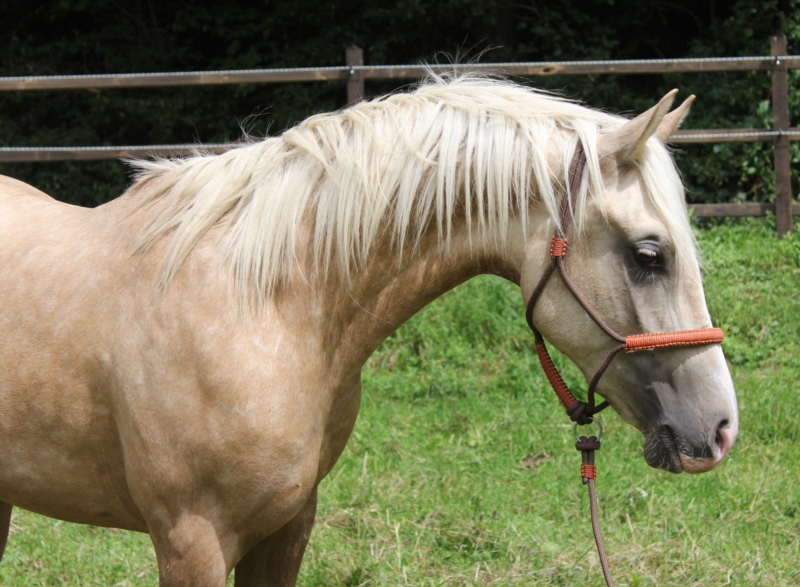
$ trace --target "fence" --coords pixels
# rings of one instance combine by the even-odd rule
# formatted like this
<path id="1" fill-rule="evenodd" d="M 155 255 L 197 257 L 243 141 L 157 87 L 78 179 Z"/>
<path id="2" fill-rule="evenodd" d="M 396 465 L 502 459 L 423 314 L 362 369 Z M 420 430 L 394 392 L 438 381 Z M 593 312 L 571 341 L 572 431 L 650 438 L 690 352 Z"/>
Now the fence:
<path id="1" fill-rule="evenodd" d="M 792 203 L 789 143 L 800 139 L 800 128 L 789 127 L 788 91 L 788 69 L 800 69 L 800 56 L 786 55 L 786 36 L 776 35 L 770 38 L 770 56 L 637 60 L 506 63 L 490 63 L 446 66 L 450 69 L 465 67 L 517 76 L 609 74 L 643 74 L 771 70 L 773 129 L 717 129 L 678 131 L 669 140 L 674 143 L 775 142 L 774 163 L 776 186 L 775 203 L 723 204 L 698 204 L 693 206 L 695 215 L 709 217 L 732 216 L 764 216 L 769 211 L 775 212 L 777 235 L 781 237 L 793 228 L 792 215 L 800 215 L 800 203 Z M 345 66 L 196 72 L 12 77 L 0 78 L 0 91 L 21 91 L 83 89 L 164 87 L 256 83 L 280 83 L 342 80 L 347 82 L 348 104 L 365 97 L 365 80 L 397 80 L 422 78 L 426 72 L 425 67 L 410 65 L 364 66 L 362 49 L 353 45 L 346 50 Z M 77 147 L 0 147 L 0 162 L 33 162 L 111 159 L 129 156 L 180 155 L 202 150 L 219 153 L 231 147 L 227 144 Z"/>

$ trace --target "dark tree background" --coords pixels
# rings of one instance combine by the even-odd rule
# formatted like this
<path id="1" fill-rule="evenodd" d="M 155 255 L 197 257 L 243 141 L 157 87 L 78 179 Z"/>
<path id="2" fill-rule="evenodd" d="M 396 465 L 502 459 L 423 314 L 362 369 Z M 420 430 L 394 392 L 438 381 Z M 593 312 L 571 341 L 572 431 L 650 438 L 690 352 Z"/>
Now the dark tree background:
<path id="1" fill-rule="evenodd" d="M 383 4 L 365 0 L 230 0 L 226 2 L 171 0 L 4 0 L 0 10 L 0 75 L 41 75 L 342 65 L 345 47 L 354 43 L 364 48 L 367 64 L 395 64 L 474 57 L 484 51 L 483 62 L 759 55 L 769 54 L 768 36 L 781 31 L 789 37 L 789 53 L 800 50 L 800 0 L 565 0 L 561 2 L 526 0 L 403 0 Z M 345 102 L 345 88 L 342 82 L 121 90 L 16 92 L 0 92 L 0 143 L 13 146 L 122 145 L 227 141 L 240 137 L 242 125 L 254 134 L 276 133 L 313 113 L 340 108 Z M 699 95 L 686 128 L 767 127 L 771 124 L 769 72 L 666 75 L 542 77 L 519 81 L 548 88 L 614 112 L 640 112 L 673 87 Z M 771 200 L 774 196 L 770 143 L 684 146 L 677 156 L 694 201 Z M 129 180 L 125 166 L 116 161 L 0 165 L 0 172 L 28 182 L 59 199 L 93 206 L 121 194 Z M 367 94 L 374 95 L 398 89 L 395 84 L 367 82 Z M 794 125 L 800 112 L 800 98 L 794 92 L 790 99 Z M 793 162 L 800 162 L 800 148 L 793 142 Z M 789 76 L 792 91 L 800 80 L 795 71 Z"/>

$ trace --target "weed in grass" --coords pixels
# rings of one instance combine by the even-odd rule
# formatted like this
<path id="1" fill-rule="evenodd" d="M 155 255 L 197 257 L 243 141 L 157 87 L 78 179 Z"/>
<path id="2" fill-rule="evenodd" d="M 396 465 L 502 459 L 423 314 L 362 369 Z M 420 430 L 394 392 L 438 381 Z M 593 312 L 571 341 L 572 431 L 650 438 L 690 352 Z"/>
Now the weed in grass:
<path id="1" fill-rule="evenodd" d="M 486 277 L 469 282 L 430 306 L 386 341 L 365 368 L 363 405 L 352 440 L 330 477 L 322 483 L 317 518 L 299 583 L 304 587 L 402 585 L 600 586 L 602 582 L 589 525 L 587 497 L 579 479 L 572 433 L 538 366 L 517 289 L 499 280 Z M 647 467 L 641 455 L 642 436 L 611 413 L 604 417 L 607 441 L 599 454 L 601 521 L 617 584 L 633 586 L 741 585 L 791 586 L 800 582 L 800 551 L 797 426 L 800 343 L 796 335 L 800 312 L 800 238 L 795 234 L 779 242 L 764 221 L 725 221 L 696 232 L 707 259 L 706 288 L 711 315 L 726 331 L 725 347 L 741 404 L 741 437 L 725 463 L 709 474 L 673 476 Z M 67 524 L 16 510 L 8 550 L 0 568 L 0 584 L 16 587 L 31 585 L 156 585 L 155 560 L 147 536 Z M 584 378 L 556 352 L 555 361 L 571 386 L 585 390 Z"/>

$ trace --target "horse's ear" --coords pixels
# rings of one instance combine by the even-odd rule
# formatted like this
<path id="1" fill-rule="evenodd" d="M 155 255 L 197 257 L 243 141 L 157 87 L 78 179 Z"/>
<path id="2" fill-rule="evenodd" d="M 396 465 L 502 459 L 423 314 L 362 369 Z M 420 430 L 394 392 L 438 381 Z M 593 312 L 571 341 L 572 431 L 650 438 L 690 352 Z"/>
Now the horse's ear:
<path id="1" fill-rule="evenodd" d="M 633 160 L 637 159 L 645 143 L 658 129 L 673 102 L 678 90 L 674 89 L 665 95 L 655 106 L 618 128 L 606 133 L 601 134 L 598 140 L 598 153 L 601 158 L 613 158 L 621 160 Z"/>
<path id="2" fill-rule="evenodd" d="M 666 143 L 671 135 L 680 125 L 687 115 L 692 104 L 696 97 L 695 95 L 691 95 L 677 108 L 664 116 L 654 135 L 662 142 Z"/>

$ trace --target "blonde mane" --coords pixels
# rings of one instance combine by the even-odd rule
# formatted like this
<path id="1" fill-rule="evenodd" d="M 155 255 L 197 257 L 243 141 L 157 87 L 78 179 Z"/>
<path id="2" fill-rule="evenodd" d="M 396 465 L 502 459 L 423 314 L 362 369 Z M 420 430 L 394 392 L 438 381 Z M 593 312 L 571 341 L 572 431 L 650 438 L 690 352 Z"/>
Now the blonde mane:
<path id="1" fill-rule="evenodd" d="M 345 279 L 366 262 L 380 234 L 389 229 L 392 243 L 401 252 L 430 226 L 436 226 L 441 244 L 449 246 L 456 215 L 465 217 L 469 234 L 504 243 L 510 217 L 520 217 L 524 227 L 532 199 L 541 200 L 555 223 L 564 177 L 554 177 L 548 162 L 547 144 L 554 131 L 569 137 L 560 156 L 567 163 L 580 140 L 587 153 L 585 179 L 575 202 L 575 232 L 582 230 L 587 198 L 603 190 L 596 145 L 599 132 L 621 125 L 626 120 L 506 81 L 470 74 L 448 77 L 432 74 L 416 90 L 375 99 L 338 112 L 313 116 L 277 137 L 248 143 L 219 155 L 201 155 L 178 160 L 132 161 L 139 174 L 134 189 L 146 185 L 142 205 L 153 203 L 157 212 L 139 240 L 139 250 L 171 233 L 160 284 L 166 288 L 203 235 L 218 223 L 225 227 L 227 253 L 236 290 L 264 300 L 296 274 L 298 237 L 310 230 L 313 253 L 325 274 L 333 266 Z M 667 148 L 651 138 L 639 164 L 647 194 L 680 252 L 695 254 L 694 240 L 686 216 L 683 187 Z"/>

